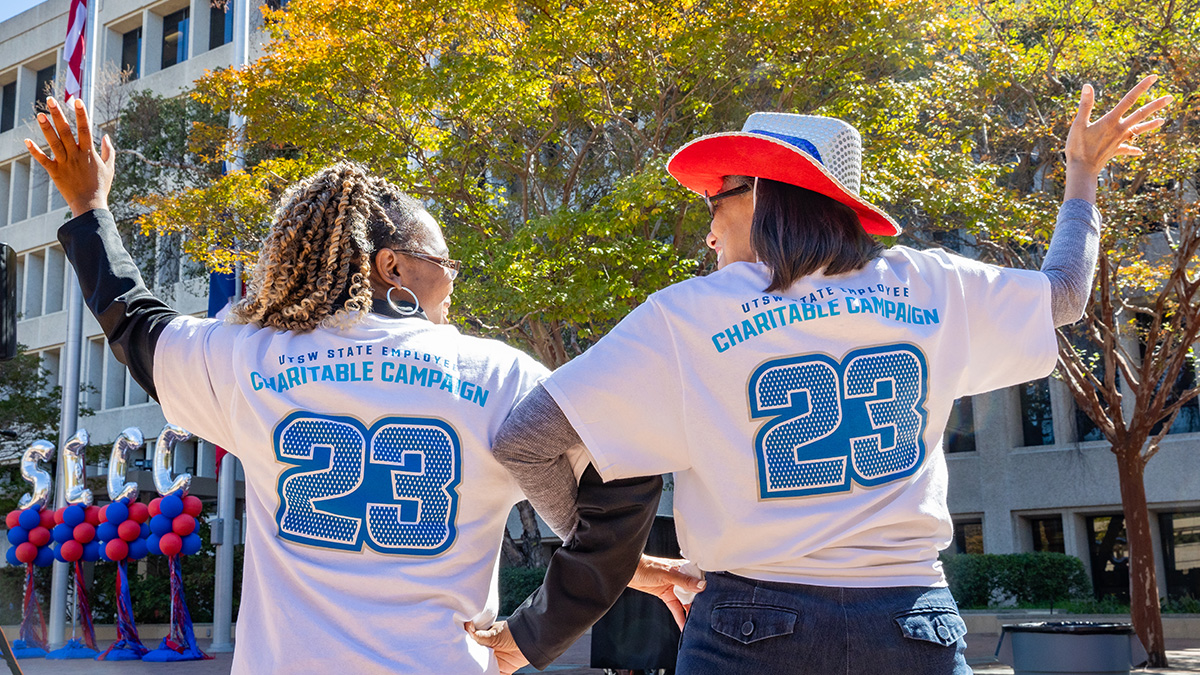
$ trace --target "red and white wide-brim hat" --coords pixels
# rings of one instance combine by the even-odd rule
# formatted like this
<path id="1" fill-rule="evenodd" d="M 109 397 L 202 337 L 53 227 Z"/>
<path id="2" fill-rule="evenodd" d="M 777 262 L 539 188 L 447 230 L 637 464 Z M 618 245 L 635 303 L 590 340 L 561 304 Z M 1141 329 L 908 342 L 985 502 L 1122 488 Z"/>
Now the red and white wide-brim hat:
<path id="1" fill-rule="evenodd" d="M 720 192 L 724 176 L 746 176 L 763 178 L 795 185 L 823 194 L 853 208 L 867 233 L 891 236 L 899 234 L 902 228 L 885 212 L 859 197 L 862 150 L 861 136 L 853 126 L 836 118 L 785 113 L 753 113 L 739 132 L 719 133 L 698 138 L 681 147 L 668 161 L 667 170 L 681 184 L 699 194 Z"/>

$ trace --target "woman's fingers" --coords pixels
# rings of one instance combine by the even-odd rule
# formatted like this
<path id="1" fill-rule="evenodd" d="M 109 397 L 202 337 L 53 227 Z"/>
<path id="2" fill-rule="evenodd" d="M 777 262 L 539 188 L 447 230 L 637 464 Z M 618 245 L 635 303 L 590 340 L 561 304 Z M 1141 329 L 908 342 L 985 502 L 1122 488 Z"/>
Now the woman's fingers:
<path id="1" fill-rule="evenodd" d="M 31 155 L 49 173 L 54 165 L 54 161 L 50 158 L 30 139 L 25 139 L 24 142 Z"/>
<path id="2" fill-rule="evenodd" d="M 1090 118 L 1094 104 L 1094 90 L 1090 84 L 1085 84 L 1082 89 L 1077 113 L 1073 122 L 1073 126 L 1084 128 L 1090 123 Z"/>
<path id="3" fill-rule="evenodd" d="M 1117 119 L 1121 119 L 1126 111 L 1157 81 L 1159 76 L 1152 74 L 1144 78 L 1127 93 L 1106 117 L 1113 117 Z"/>
<path id="4" fill-rule="evenodd" d="M 101 161 L 107 166 L 110 171 L 115 171 L 115 148 L 109 135 L 105 134 L 101 142 Z"/>
<path id="5" fill-rule="evenodd" d="M 52 154 L 56 160 L 64 160 L 67 156 L 65 147 L 48 115 L 44 113 L 38 113 L 37 120 L 40 128 L 50 147 Z"/>
<path id="6" fill-rule="evenodd" d="M 74 107 L 76 119 L 76 126 L 78 137 L 78 147 L 87 151 L 93 150 L 93 143 L 89 117 L 86 108 L 81 99 L 75 97 L 74 102 Z"/>
<path id="7" fill-rule="evenodd" d="M 1127 124 L 1136 123 L 1146 119 L 1174 101 L 1174 96 L 1168 95 L 1159 98 L 1151 102 L 1144 105 L 1126 117 L 1121 120 L 1121 124 Z"/>
<path id="8" fill-rule="evenodd" d="M 53 97 L 49 97 L 46 104 L 51 119 L 64 147 L 66 157 L 70 157 L 77 151 L 79 147 L 75 140 L 74 134 L 61 108 Z"/>

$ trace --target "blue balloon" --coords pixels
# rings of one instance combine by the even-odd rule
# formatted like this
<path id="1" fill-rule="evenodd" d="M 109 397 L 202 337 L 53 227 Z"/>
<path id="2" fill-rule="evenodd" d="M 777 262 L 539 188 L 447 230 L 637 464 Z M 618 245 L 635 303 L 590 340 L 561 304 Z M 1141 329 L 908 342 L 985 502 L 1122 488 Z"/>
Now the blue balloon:
<path id="1" fill-rule="evenodd" d="M 74 504 L 67 507 L 63 514 L 63 522 L 73 528 L 81 523 L 85 521 L 85 511 L 83 507 L 77 504 Z"/>
<path id="2" fill-rule="evenodd" d="M 107 522 L 119 525 L 127 519 L 129 514 L 129 508 L 122 502 L 118 501 L 109 504 L 106 508 L 105 513 Z"/>
<path id="3" fill-rule="evenodd" d="M 157 555 L 163 555 L 160 546 L 159 547 L 160 536 L 156 534 L 153 534 L 147 538 L 146 543 L 147 549 L 150 554 Z"/>
<path id="4" fill-rule="evenodd" d="M 162 498 L 160 502 L 159 509 L 161 514 L 166 516 L 171 519 L 183 513 L 183 501 L 178 495 L 169 495 Z"/>
<path id="5" fill-rule="evenodd" d="M 93 562 L 99 560 L 102 549 L 98 541 L 94 540 L 84 545 L 83 550 L 82 560 Z"/>
<path id="6" fill-rule="evenodd" d="M 196 553 L 201 549 L 202 541 L 198 533 L 194 532 L 182 538 L 181 555 L 192 555 Z"/>
<path id="7" fill-rule="evenodd" d="M 64 523 L 60 523 L 51 530 L 53 540 L 61 544 L 73 539 L 73 528 L 72 528 Z"/>
<path id="8" fill-rule="evenodd" d="M 20 513 L 19 519 L 19 523 L 25 530 L 31 530 L 39 526 L 41 521 L 40 515 L 36 508 L 27 508 Z"/>
<path id="9" fill-rule="evenodd" d="M 162 536 L 171 532 L 173 525 L 172 518 L 161 513 L 151 518 L 149 523 L 151 532 L 156 535 Z"/>
<path id="10" fill-rule="evenodd" d="M 16 556 L 16 546 L 12 546 L 7 550 L 6 555 L 6 559 L 9 565 L 14 566 L 20 565 L 20 563 Z"/>
<path id="11" fill-rule="evenodd" d="M 149 523 L 141 523 L 140 539 L 144 539 L 148 538 L 151 534 L 151 529 Z"/>
<path id="12" fill-rule="evenodd" d="M 28 541 L 28 531 L 19 526 L 9 530 L 7 536 L 9 542 L 15 547 Z"/>
<path id="13" fill-rule="evenodd" d="M 62 557 L 61 550 L 61 546 L 55 546 L 53 551 L 54 559 L 60 562 L 68 562 Z"/>
<path id="14" fill-rule="evenodd" d="M 55 557 L 54 553 L 49 546 L 39 548 L 34 564 L 39 567 L 46 567 L 51 565 L 54 561 Z"/>
<path id="15" fill-rule="evenodd" d="M 138 560 L 147 556 L 149 552 L 146 542 L 142 539 L 136 539 L 128 544 L 129 549 L 128 557 L 133 560 Z"/>
<path id="16" fill-rule="evenodd" d="M 114 539 L 119 538 L 118 527 L 110 521 L 99 524 L 96 530 L 96 538 L 106 542 Z"/>

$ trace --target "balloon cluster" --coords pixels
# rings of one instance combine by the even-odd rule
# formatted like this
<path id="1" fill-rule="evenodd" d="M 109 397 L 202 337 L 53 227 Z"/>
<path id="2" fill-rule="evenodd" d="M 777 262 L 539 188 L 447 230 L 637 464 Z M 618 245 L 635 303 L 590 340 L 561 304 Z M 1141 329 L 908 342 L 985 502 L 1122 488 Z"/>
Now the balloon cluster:
<path id="1" fill-rule="evenodd" d="M 196 530 L 197 524 L 196 518 L 203 512 L 203 505 L 200 499 L 189 495 L 182 498 L 174 493 L 163 497 L 156 498 L 150 502 L 149 512 L 152 516 L 149 524 L 150 534 L 146 543 L 150 553 L 168 556 L 196 554 L 203 544 Z"/>
<path id="2" fill-rule="evenodd" d="M 52 533 L 56 545 L 53 556 L 61 562 L 73 563 L 79 560 L 96 561 L 100 556 L 100 545 L 97 539 L 97 526 L 99 522 L 99 509 L 94 506 L 85 506 L 81 504 L 69 504 L 53 514 L 55 524 Z"/>
<path id="3" fill-rule="evenodd" d="M 12 545 L 8 550 L 6 556 L 8 564 L 13 565 L 32 563 L 40 567 L 51 566 L 55 557 L 51 547 L 51 529 L 54 525 L 54 516 L 51 510 L 35 506 L 30 508 L 14 510 L 7 515 L 6 522 L 8 529 L 7 538 Z"/>
<path id="4" fill-rule="evenodd" d="M 101 559 L 109 561 L 138 560 L 146 556 L 148 552 L 146 540 L 150 533 L 147 522 L 150 518 L 150 511 L 146 505 L 136 501 L 128 504 L 124 501 L 119 500 L 110 503 L 100 509 L 100 517 L 101 523 L 98 529 L 98 536 L 102 542 Z"/>

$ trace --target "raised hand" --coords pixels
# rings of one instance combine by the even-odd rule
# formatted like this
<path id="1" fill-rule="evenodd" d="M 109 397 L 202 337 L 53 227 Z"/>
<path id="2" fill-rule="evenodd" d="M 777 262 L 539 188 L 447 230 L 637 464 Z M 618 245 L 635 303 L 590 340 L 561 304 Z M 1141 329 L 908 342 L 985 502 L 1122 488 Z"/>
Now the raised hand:
<path id="1" fill-rule="evenodd" d="M 107 199 L 114 175 L 115 149 L 108 135 L 103 137 L 99 154 L 94 147 L 89 117 L 82 101 L 78 98 L 73 101 L 79 138 L 77 140 L 59 104 L 53 97 L 47 99 L 47 113 L 39 113 L 37 117 L 40 128 L 49 144 L 53 157 L 48 157 L 30 138 L 24 141 L 31 155 L 48 173 L 74 215 L 78 216 L 92 209 L 107 208 Z"/>
<path id="2" fill-rule="evenodd" d="M 1133 105 L 1158 79 L 1155 74 L 1145 78 L 1126 94 L 1114 108 L 1095 122 L 1091 121 L 1095 94 L 1091 85 L 1084 85 L 1079 106 L 1068 135 L 1066 144 L 1067 182 L 1065 199 L 1080 198 L 1095 201 L 1096 179 L 1103 168 L 1114 156 L 1142 156 L 1143 150 L 1135 145 L 1137 137 L 1157 129 L 1166 122 L 1163 118 L 1148 119 L 1174 101 L 1172 96 L 1163 96 L 1142 106 L 1127 116 L 1124 115 Z"/>

